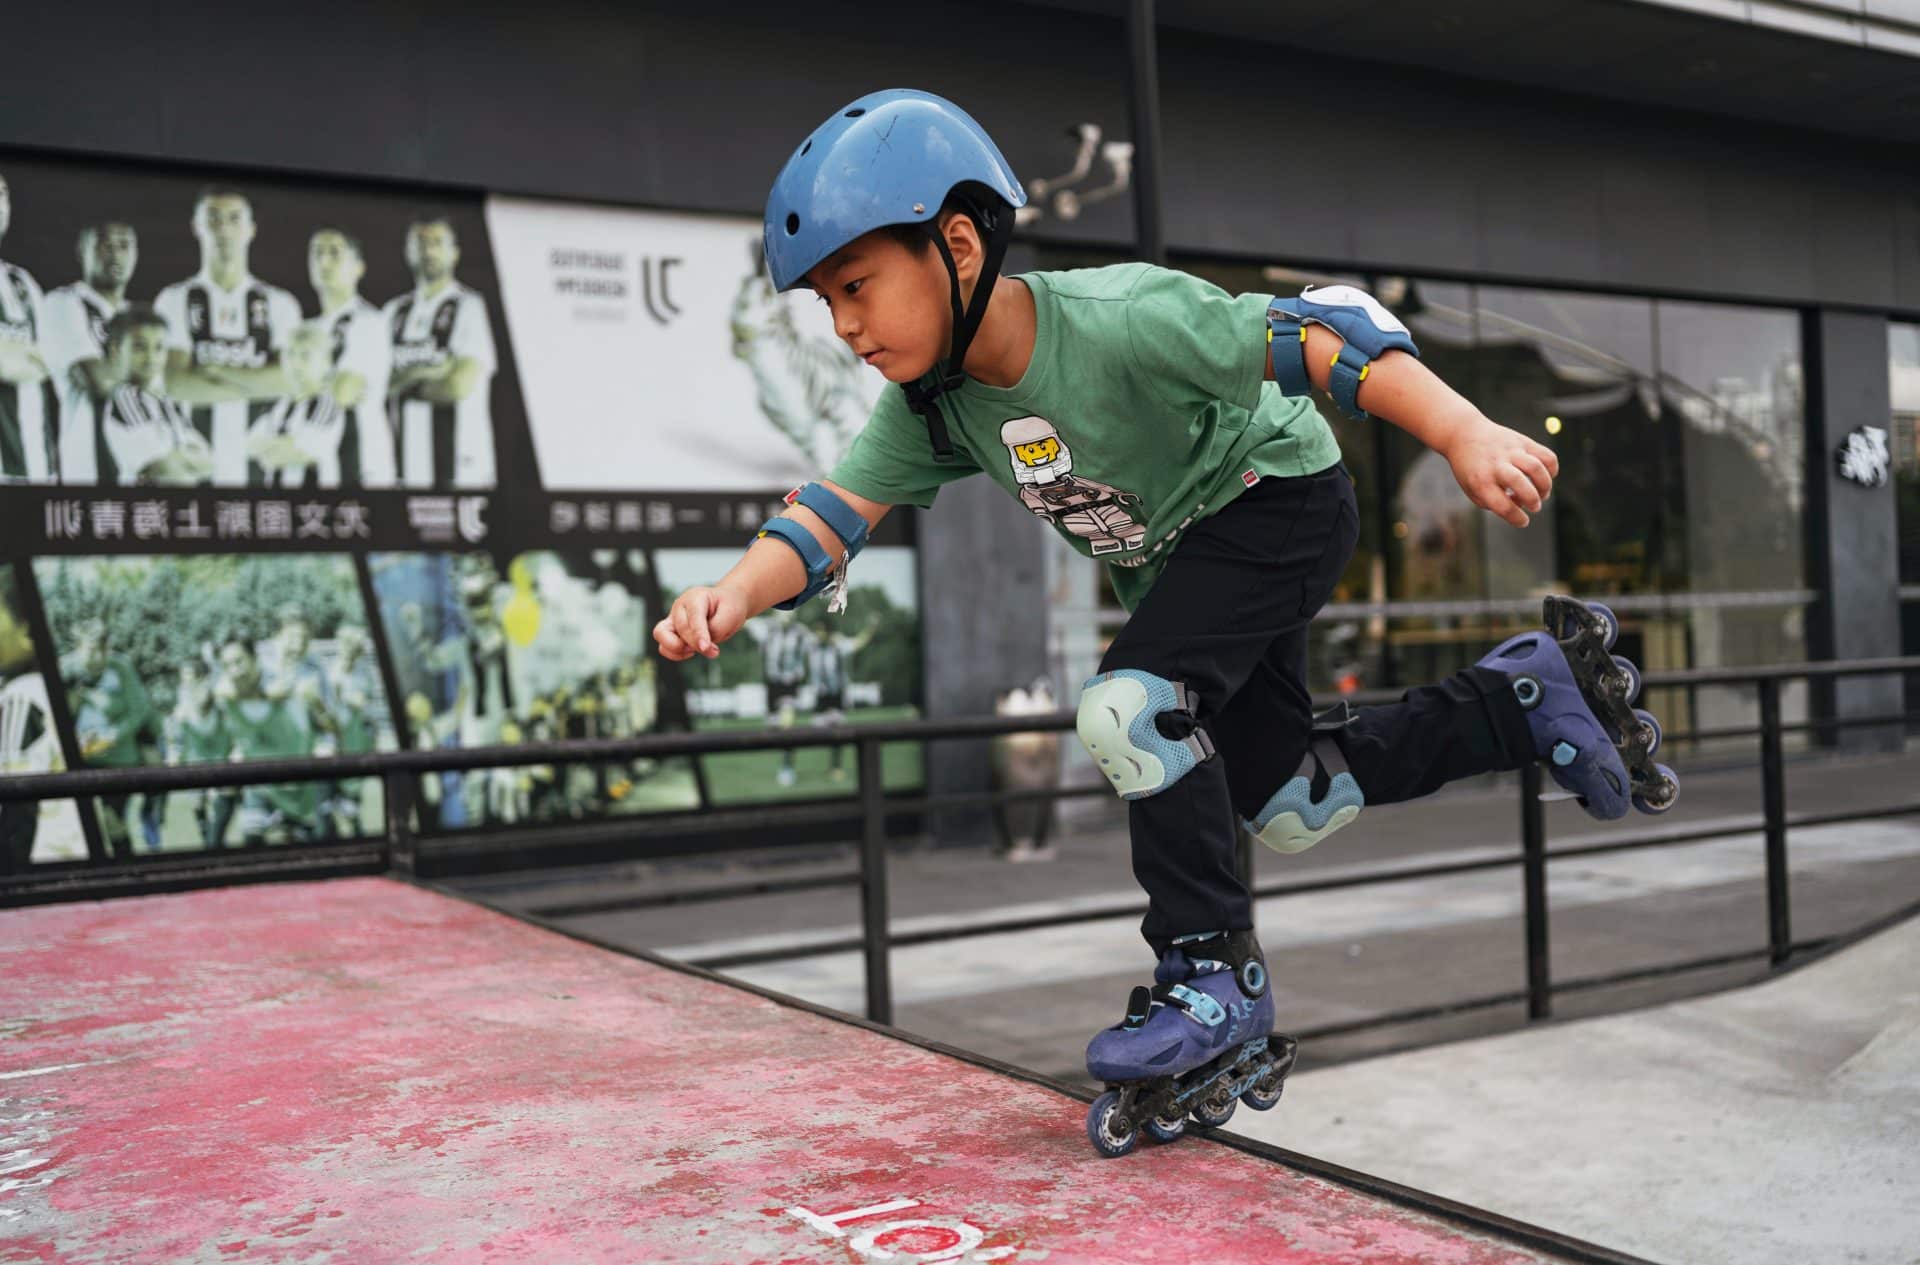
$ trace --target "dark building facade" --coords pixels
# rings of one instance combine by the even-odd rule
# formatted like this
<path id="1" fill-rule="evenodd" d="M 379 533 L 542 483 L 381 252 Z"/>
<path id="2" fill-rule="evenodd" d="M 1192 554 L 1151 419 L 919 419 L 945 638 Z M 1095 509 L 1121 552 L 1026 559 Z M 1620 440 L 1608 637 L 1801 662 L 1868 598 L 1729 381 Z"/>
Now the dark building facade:
<path id="1" fill-rule="evenodd" d="M 909 83 L 958 99 L 994 134 L 1023 178 L 1055 178 L 1073 166 L 1085 123 L 1101 129 L 1088 172 L 1036 197 L 1013 266 L 1049 267 L 1127 259 L 1136 249 L 1132 183 L 1156 168 L 1169 260 L 1239 290 L 1278 290 L 1327 277 L 1361 281 L 1409 319 L 1433 367 L 1493 417 L 1556 446 L 1566 465 L 1550 511 L 1522 534 L 1470 510 L 1438 460 L 1381 424 L 1336 426 L 1368 514 L 1360 552 L 1315 641 L 1315 685 L 1408 683 L 1464 663 L 1552 587 L 1608 597 L 1627 618 L 1634 657 L 1654 668 L 1890 654 L 1920 649 L 1920 333 L 1920 10 L 1903 3 L 1689 4 L 1611 0 L 1359 1 L 1305 16 L 1245 0 L 1161 4 L 1156 33 L 1160 144 L 1154 155 L 1101 148 L 1132 137 L 1127 5 L 1116 0 L 1029 4 L 636 5 L 567 0 L 544 6 L 200 6 L 190 18 L 111 1 L 102 7 L 31 6 L 7 18 L 10 72 L 0 84 L 0 153 L 107 156 L 690 211 L 753 214 L 802 128 L 861 91 Z M 919 527 L 928 712 L 976 712 L 1044 670 L 1069 692 L 1116 616 L 1095 572 L 1051 550 L 1022 511 L 979 482 L 953 489 Z M 1886 680 L 1788 704 L 1860 714 L 1900 711 L 1900 683 Z M 1750 697 L 1706 691 L 1672 703 L 1681 724 L 1750 715 Z M 1894 470 L 1876 485 L 1841 455 L 1875 431 Z M 980 766 L 953 761 L 934 780 L 978 778 Z M 1890 727 L 1859 740 L 1900 742 Z"/>

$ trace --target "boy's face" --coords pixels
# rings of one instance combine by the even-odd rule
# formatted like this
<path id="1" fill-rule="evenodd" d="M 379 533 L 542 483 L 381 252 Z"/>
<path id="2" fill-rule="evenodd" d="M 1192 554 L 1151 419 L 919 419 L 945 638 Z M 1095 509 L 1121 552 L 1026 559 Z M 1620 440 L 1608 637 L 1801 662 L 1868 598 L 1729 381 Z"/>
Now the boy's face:
<path id="1" fill-rule="evenodd" d="M 874 232 L 860 238 L 807 273 L 807 284 L 830 306 L 837 334 L 855 353 L 894 383 L 912 382 L 928 373 L 949 350 L 951 316 L 950 283 L 938 250 L 915 253 L 886 233 Z"/>
<path id="2" fill-rule="evenodd" d="M 324 332 L 308 327 L 302 327 L 290 338 L 283 354 L 283 369 L 299 394 L 304 396 L 316 393 L 324 386 L 331 375 L 331 341 Z"/>
<path id="3" fill-rule="evenodd" d="M 110 358 L 121 381 L 155 389 L 163 379 L 167 359 L 166 332 L 163 326 L 141 324 L 127 330 L 110 348 Z"/>

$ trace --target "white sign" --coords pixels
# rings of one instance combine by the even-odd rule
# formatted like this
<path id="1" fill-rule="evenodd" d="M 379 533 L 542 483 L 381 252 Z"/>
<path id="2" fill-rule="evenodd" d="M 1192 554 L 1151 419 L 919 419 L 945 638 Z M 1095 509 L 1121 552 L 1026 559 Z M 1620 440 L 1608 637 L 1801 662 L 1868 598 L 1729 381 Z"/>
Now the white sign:
<path id="1" fill-rule="evenodd" d="M 485 210 L 540 473 L 548 490 L 756 490 L 792 486 L 827 472 L 862 427 L 885 380 L 861 364 L 834 334 L 829 312 L 811 292 L 775 294 L 763 271 L 759 222 L 738 218 L 611 209 L 495 197 Z"/>

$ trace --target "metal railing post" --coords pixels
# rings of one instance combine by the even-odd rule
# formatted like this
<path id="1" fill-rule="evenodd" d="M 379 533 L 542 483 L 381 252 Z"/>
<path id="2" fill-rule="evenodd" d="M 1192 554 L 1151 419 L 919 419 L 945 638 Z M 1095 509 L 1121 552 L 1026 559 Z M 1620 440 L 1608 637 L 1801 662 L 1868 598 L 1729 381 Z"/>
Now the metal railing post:
<path id="1" fill-rule="evenodd" d="M 1541 766 L 1531 761 L 1521 769 L 1521 822 L 1523 853 L 1522 859 L 1527 970 L 1528 1018 L 1541 1019 L 1551 1016 L 1552 996 L 1549 940 L 1546 832 L 1542 794 L 1544 784 Z"/>
<path id="2" fill-rule="evenodd" d="M 886 841 L 880 743 L 862 736 L 857 745 L 862 821 L 860 864 L 867 1017 L 877 1023 L 892 1024 Z"/>
<path id="3" fill-rule="evenodd" d="M 416 859 L 412 823 L 412 801 L 413 775 L 395 770 L 390 770 L 382 775 L 382 793 L 386 823 L 385 839 L 389 873 L 399 877 L 411 877 L 415 872 Z"/>
<path id="4" fill-rule="evenodd" d="M 1761 772 L 1765 845 L 1769 959 L 1775 967 L 1786 962 L 1791 953 L 1790 900 L 1787 848 L 1783 748 L 1779 680 L 1767 677 L 1758 683 L 1761 724 Z"/>

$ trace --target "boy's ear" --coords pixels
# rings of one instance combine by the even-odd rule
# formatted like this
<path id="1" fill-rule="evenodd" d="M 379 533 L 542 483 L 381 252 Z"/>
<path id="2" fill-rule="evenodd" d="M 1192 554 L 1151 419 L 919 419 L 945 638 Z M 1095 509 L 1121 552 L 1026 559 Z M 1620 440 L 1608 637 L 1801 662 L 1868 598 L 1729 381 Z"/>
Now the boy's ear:
<path id="1" fill-rule="evenodd" d="M 955 211 L 947 214 L 942 221 L 942 234 L 954 261 L 955 267 L 963 282 L 970 282 L 977 279 L 983 262 L 984 248 L 977 227 L 971 218 L 962 212 Z"/>

